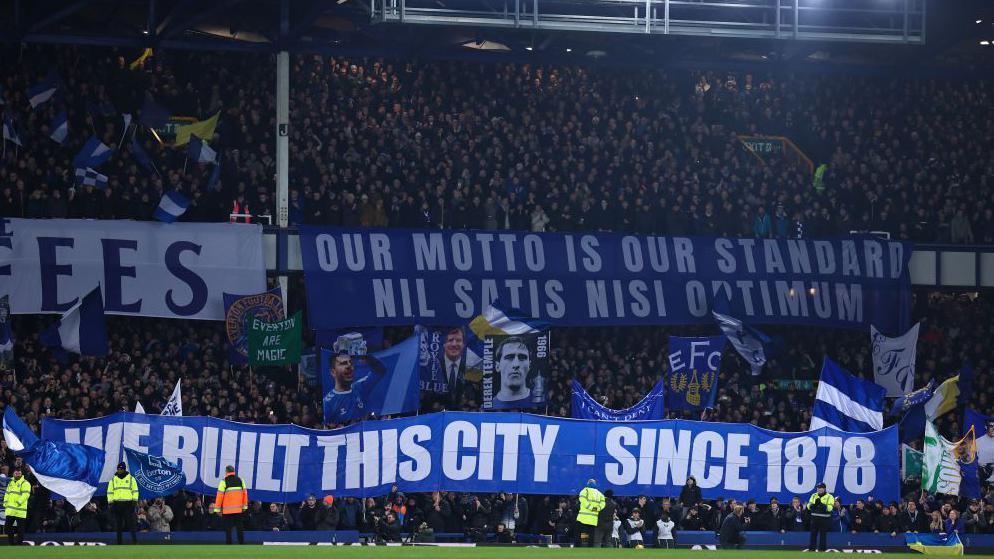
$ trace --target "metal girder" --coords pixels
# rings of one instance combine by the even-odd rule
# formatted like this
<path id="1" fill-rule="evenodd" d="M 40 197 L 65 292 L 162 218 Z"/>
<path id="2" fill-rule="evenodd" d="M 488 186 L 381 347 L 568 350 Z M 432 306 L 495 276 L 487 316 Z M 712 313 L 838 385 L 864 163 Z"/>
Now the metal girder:
<path id="1" fill-rule="evenodd" d="M 171 26 L 160 34 L 162 38 L 170 38 L 189 29 L 190 29 L 222 12 L 229 10 L 242 0 L 217 0 L 214 5 L 207 9 L 197 10 L 192 17 L 183 20 Z"/>
<path id="2" fill-rule="evenodd" d="M 554 31 L 579 31 L 609 33 L 677 35 L 734 38 L 782 39 L 884 43 L 925 44 L 925 0 L 905 0 L 881 3 L 878 7 L 855 0 L 538 0 L 508 1 L 506 11 L 495 12 L 482 0 L 458 0 L 443 7 L 433 0 L 373 0 L 374 22 Z"/>
<path id="3" fill-rule="evenodd" d="M 29 33 L 38 31 L 50 25 L 58 22 L 71 15 L 91 3 L 95 0 L 77 0 L 64 8 L 33 24 L 28 30 Z"/>
<path id="4" fill-rule="evenodd" d="M 328 10 L 329 4 L 324 0 L 313 0 L 305 13 L 296 22 L 292 24 L 286 32 L 281 34 L 286 36 L 293 37 L 299 34 L 311 25 Z"/>

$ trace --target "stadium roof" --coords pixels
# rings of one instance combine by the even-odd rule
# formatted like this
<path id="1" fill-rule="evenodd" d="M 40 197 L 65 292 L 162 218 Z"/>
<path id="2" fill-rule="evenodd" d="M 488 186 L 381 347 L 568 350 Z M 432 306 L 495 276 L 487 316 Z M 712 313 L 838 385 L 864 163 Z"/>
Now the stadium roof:
<path id="1" fill-rule="evenodd" d="M 994 58 L 994 45 L 981 47 L 981 41 L 994 41 L 994 3 L 980 0 L 322 0 L 10 0 L 0 3 L 0 42 L 50 43 L 257 52 L 282 50 L 377 56 L 538 56 L 575 58 L 587 55 L 609 61 L 654 65 L 668 61 L 737 60 L 778 63 L 793 61 L 922 65 L 930 63 L 946 65 Z"/>

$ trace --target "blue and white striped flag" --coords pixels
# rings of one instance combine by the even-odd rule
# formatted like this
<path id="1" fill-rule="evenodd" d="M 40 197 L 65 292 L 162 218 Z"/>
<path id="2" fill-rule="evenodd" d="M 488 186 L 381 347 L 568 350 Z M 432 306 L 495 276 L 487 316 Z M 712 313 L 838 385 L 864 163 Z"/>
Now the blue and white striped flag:
<path id="1" fill-rule="evenodd" d="M 187 198 L 176 190 L 172 190 L 165 193 L 161 199 L 159 204 L 154 213 L 155 219 L 167 223 L 174 223 L 180 216 L 184 214 L 191 202 Z"/>
<path id="2" fill-rule="evenodd" d="M 39 340 L 45 346 L 60 348 L 65 351 L 86 356 L 105 356 L 108 352 L 107 332 L 101 288 L 98 286 L 67 311 L 62 318 L 41 334 Z"/>
<path id="3" fill-rule="evenodd" d="M 826 427 L 832 427 L 838 430 L 850 432 L 869 432 L 881 430 L 883 426 L 883 416 L 885 389 L 877 384 L 854 376 L 829 358 L 825 357 L 812 414 L 810 430 Z"/>
<path id="4" fill-rule="evenodd" d="M 13 121 L 10 116 L 5 116 L 3 122 L 3 128 L 2 133 L 4 141 L 10 141 L 18 146 L 24 147 L 23 146 L 22 142 L 17 132 Z"/>
<path id="5" fill-rule="evenodd" d="M 108 183 L 108 177 L 98 172 L 91 168 L 87 167 L 88 168 L 77 168 L 75 172 L 77 183 L 86 186 L 92 186 L 103 189 L 107 187 Z"/>
<path id="6" fill-rule="evenodd" d="M 195 135 L 191 135 L 188 146 L 188 150 L 187 154 L 189 158 L 198 163 L 206 163 L 215 162 L 217 154 L 208 144 Z"/>
<path id="7" fill-rule="evenodd" d="M 114 149 L 101 142 L 95 135 L 90 137 L 86 143 L 80 151 L 75 157 L 73 161 L 76 168 L 87 168 L 85 167 L 97 168 L 109 159 L 113 153 Z"/>
<path id="8" fill-rule="evenodd" d="M 68 128 L 67 113 L 62 110 L 53 120 L 50 127 L 51 129 L 50 138 L 60 145 L 64 143 L 68 135 Z"/>
<path id="9" fill-rule="evenodd" d="M 771 342 L 770 337 L 740 320 L 728 314 L 712 311 L 714 317 L 723 333 L 743 359 L 750 365 L 752 375 L 759 375 L 768 358 L 768 347 Z"/>
<path id="10" fill-rule="evenodd" d="M 5 410 L 3 418 L 3 435 L 8 447 L 18 456 L 22 457 L 40 484 L 52 492 L 65 497 L 77 510 L 81 510 L 90 500 L 98 488 L 105 459 L 105 451 L 86 445 L 52 441 L 38 438 L 16 414 L 12 406 L 8 405 Z"/>
<path id="11" fill-rule="evenodd" d="M 46 78 L 36 85 L 27 90 L 28 100 L 33 110 L 48 101 L 52 98 L 58 89 L 60 80 L 54 72 L 50 72 Z"/>

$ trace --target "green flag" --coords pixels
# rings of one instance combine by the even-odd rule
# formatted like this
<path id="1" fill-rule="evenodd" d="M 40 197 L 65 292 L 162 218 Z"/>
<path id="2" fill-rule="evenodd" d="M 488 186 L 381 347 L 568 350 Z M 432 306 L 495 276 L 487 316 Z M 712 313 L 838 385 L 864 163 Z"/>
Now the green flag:
<path id="1" fill-rule="evenodd" d="M 285 320 L 269 323 L 253 317 L 249 325 L 248 340 L 249 365 L 260 366 L 296 364 L 300 362 L 302 325 L 301 320 L 301 312 L 299 311 L 290 318 Z"/>
<path id="2" fill-rule="evenodd" d="M 959 495 L 963 476 L 956 455 L 956 449 L 957 443 L 950 442 L 940 435 L 932 422 L 926 419 L 923 452 L 922 476 L 921 487 L 930 493 L 940 493 L 948 495 Z"/>
<path id="3" fill-rule="evenodd" d="M 902 456 L 902 479 L 906 479 L 921 476 L 922 472 L 923 458 L 923 453 L 905 444 L 901 444 Z"/>

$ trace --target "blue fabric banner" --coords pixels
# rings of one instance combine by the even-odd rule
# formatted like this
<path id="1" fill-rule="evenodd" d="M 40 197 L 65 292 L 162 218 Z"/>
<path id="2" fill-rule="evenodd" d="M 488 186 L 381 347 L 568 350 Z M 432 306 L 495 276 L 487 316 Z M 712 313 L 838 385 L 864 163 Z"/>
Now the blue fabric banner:
<path id="1" fill-rule="evenodd" d="M 374 415 L 389 415 L 417 411 L 420 405 L 419 366 L 419 336 L 415 335 L 388 349 L 376 353 L 343 355 L 332 349 L 321 349 L 319 374 L 323 388 L 323 409 L 326 424 L 340 424 Z M 349 351 L 343 348 L 339 351 Z"/>
<path id="2" fill-rule="evenodd" d="M 172 495 L 187 485 L 185 475 L 178 465 L 159 456 L 151 456 L 147 454 L 126 448 L 125 451 L 129 472 L 135 479 L 139 489 L 139 494 L 142 499 Z"/>
<path id="3" fill-rule="evenodd" d="M 600 420 L 617 422 L 651 420 L 662 420 L 665 416 L 665 384 L 660 380 L 647 395 L 638 403 L 628 408 L 622 409 L 611 409 L 604 406 L 593 399 L 580 383 L 575 380 L 571 380 L 572 394 L 571 414 L 573 418 Z"/>
<path id="4" fill-rule="evenodd" d="M 868 329 L 871 323 L 884 331 L 903 331 L 910 319 L 910 278 L 907 266 L 913 249 L 912 244 L 867 237 L 792 240 L 735 238 L 638 236 L 609 233 L 583 234 L 507 232 L 352 229 L 299 226 L 311 328 L 324 329 L 355 325 L 463 324 L 495 301 L 555 326 L 591 326 L 708 323 L 713 301 L 720 292 L 728 298 L 730 314 L 750 323 L 802 324 Z"/>
<path id="5" fill-rule="evenodd" d="M 714 407 L 715 398 L 717 393 L 717 374 L 720 366 L 722 352 L 726 342 L 726 336 L 694 337 L 685 337 L 669 336 L 668 345 L 669 369 L 667 387 L 667 407 L 671 410 L 700 410 Z"/>
<path id="6" fill-rule="evenodd" d="M 492 413 L 445 412 L 381 421 L 367 421 L 336 430 L 312 430 L 290 425 L 252 425 L 202 417 L 168 417 L 121 412 L 104 418 L 78 421 L 43 419 L 42 434 L 46 439 L 91 445 L 107 453 L 101 480 L 108 481 L 121 457 L 122 445 L 177 462 L 185 473 L 189 490 L 213 495 L 226 465 L 234 465 L 249 489 L 251 499 L 269 502 L 303 501 L 307 495 L 378 496 L 388 493 L 394 484 L 402 492 L 448 491 L 575 495 L 591 477 L 597 479 L 602 490 L 613 489 L 617 495 L 678 495 L 688 476 L 695 476 L 705 498 L 723 497 L 766 502 L 773 496 L 787 503 L 793 495 L 808 496 L 822 480 L 831 493 L 849 503 L 871 495 L 884 502 L 899 499 L 897 432 L 894 426 L 879 432 L 854 434 L 825 429 L 801 433 L 783 433 L 764 430 L 748 424 L 727 424 L 677 420 L 623 423 L 553 418 L 516 412 Z"/>

